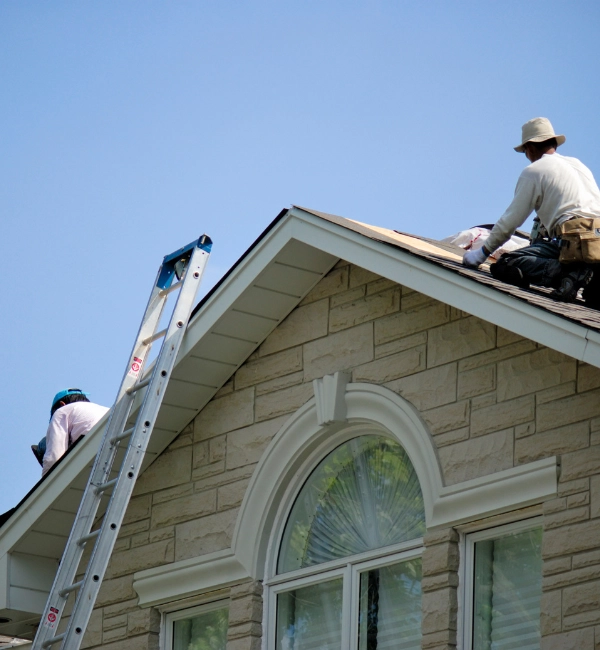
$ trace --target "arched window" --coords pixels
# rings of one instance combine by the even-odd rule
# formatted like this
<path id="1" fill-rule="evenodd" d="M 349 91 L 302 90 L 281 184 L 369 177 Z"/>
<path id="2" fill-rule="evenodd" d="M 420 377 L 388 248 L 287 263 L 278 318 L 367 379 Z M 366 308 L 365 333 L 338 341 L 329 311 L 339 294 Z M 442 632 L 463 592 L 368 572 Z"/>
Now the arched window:
<path id="1" fill-rule="evenodd" d="M 365 435 L 346 442 L 327 455 L 313 471 L 295 499 L 285 526 L 277 561 L 277 576 L 270 581 L 274 619 L 270 635 L 272 644 L 279 650 L 331 650 L 350 647 L 360 650 L 384 650 L 388 648 L 419 649 L 421 634 L 421 538 L 425 531 L 423 499 L 418 479 L 408 456 L 399 444 L 383 436 Z"/>

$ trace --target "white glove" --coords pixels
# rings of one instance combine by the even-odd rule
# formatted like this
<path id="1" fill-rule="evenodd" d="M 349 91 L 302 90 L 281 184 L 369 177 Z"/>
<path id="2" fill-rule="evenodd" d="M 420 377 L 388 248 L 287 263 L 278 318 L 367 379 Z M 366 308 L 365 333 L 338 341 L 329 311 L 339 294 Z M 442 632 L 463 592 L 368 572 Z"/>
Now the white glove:
<path id="1" fill-rule="evenodd" d="M 488 254 L 484 250 L 484 246 L 476 250 L 470 250 L 466 252 L 463 257 L 463 265 L 464 265 L 470 268 L 477 268 L 487 260 Z"/>

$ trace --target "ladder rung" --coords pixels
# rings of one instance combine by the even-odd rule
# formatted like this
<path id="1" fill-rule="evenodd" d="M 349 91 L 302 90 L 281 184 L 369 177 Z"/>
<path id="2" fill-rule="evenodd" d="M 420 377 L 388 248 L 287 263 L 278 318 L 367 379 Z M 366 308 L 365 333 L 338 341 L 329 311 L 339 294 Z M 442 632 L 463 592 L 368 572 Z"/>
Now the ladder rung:
<path id="1" fill-rule="evenodd" d="M 110 439 L 109 443 L 114 443 L 119 441 L 130 436 L 134 431 L 136 427 L 132 427 L 115 436 Z"/>
<path id="2" fill-rule="evenodd" d="M 62 634 L 56 636 L 49 639 L 42 644 L 42 648 L 47 648 L 56 643 L 62 640 L 66 635 L 66 633 L 62 633 Z"/>
<path id="3" fill-rule="evenodd" d="M 144 345 L 148 345 L 153 342 L 166 335 L 167 331 L 168 331 L 166 327 L 165 329 L 161 330 L 153 335 L 143 340 L 142 343 Z"/>
<path id="4" fill-rule="evenodd" d="M 169 287 L 160 291 L 159 294 L 162 297 L 167 295 L 176 290 L 182 285 L 182 281 L 180 281 L 173 284 Z"/>
<path id="5" fill-rule="evenodd" d="M 58 592 L 61 597 L 64 597 L 73 591 L 80 588 L 83 584 L 83 580 L 80 581 L 76 583 L 74 583 L 68 587 L 66 587 Z"/>
<path id="6" fill-rule="evenodd" d="M 152 378 L 152 374 L 150 374 L 147 378 L 135 384 L 125 391 L 129 394 L 131 394 L 135 392 L 148 385 L 150 382 Z"/>
<path id="7" fill-rule="evenodd" d="M 117 483 L 118 479 L 118 477 L 115 478 L 103 484 L 97 485 L 95 488 L 96 493 L 98 494 L 105 491 L 112 486 Z"/>
<path id="8" fill-rule="evenodd" d="M 77 541 L 78 546 L 83 546 L 86 542 L 91 540 L 92 539 L 93 539 L 99 535 L 101 529 L 92 532 L 87 535 L 80 537 Z"/>

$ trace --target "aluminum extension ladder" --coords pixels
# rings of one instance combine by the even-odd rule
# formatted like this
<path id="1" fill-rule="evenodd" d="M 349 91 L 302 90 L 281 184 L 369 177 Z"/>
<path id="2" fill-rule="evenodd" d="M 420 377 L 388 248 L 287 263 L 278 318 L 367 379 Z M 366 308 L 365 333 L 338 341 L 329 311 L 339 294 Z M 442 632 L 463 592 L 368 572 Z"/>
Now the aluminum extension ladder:
<path id="1" fill-rule="evenodd" d="M 163 259 L 113 408 L 101 443 L 31 650 L 41 650 L 52 647 L 67 650 L 79 649 L 138 475 L 153 428 L 185 330 L 212 246 L 211 238 L 204 236 Z M 178 288 L 179 292 L 168 327 L 157 332 L 168 295 Z M 143 380 L 143 368 L 153 343 L 162 338 L 162 344 L 151 373 Z M 57 635 L 57 629 L 71 592 L 76 599 L 65 631 Z M 127 425 L 137 391 L 147 386 L 146 394 L 133 424 Z M 109 501 L 100 527 L 92 530 L 102 496 L 109 496 Z M 86 568 L 78 571 L 85 547 L 94 544 Z M 84 576 L 75 582 L 77 574 Z"/>

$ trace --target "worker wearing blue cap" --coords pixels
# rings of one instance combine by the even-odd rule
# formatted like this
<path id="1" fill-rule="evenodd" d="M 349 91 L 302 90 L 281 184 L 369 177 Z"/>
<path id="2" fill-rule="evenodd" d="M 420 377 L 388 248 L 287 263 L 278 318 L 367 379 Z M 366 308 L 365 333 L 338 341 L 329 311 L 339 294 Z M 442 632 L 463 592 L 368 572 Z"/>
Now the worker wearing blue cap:
<path id="1" fill-rule="evenodd" d="M 50 423 L 45 438 L 36 446 L 32 447 L 42 466 L 42 477 L 64 455 L 69 447 L 78 439 L 90 431 L 109 409 L 89 401 L 88 394 L 77 388 L 71 388 L 59 392 L 53 397 L 50 415 Z"/>

